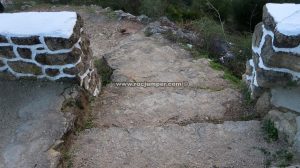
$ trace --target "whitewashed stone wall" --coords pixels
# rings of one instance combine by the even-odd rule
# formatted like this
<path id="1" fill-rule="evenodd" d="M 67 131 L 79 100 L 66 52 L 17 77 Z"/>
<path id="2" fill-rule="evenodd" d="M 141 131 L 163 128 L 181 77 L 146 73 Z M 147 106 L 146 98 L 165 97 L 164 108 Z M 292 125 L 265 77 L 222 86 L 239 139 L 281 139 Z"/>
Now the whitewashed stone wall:
<path id="1" fill-rule="evenodd" d="M 5 80 L 28 79 L 45 79 L 55 81 L 75 81 L 95 96 L 99 95 L 100 87 L 100 80 L 97 74 L 96 70 L 93 66 L 92 57 L 92 52 L 89 46 L 90 44 L 89 40 L 83 30 L 83 22 L 80 16 L 73 12 L 32 12 L 28 13 L 0 14 L 0 23 L 7 25 L 0 28 L 0 78 Z M 24 23 L 15 19 L 24 18 Z M 21 25 L 21 29 L 17 27 Z"/>
<path id="2" fill-rule="evenodd" d="M 247 62 L 247 67 L 244 79 L 248 84 L 252 94 L 253 98 L 258 99 L 256 107 L 260 113 L 267 114 L 266 118 L 273 120 L 277 129 L 279 130 L 280 134 L 284 134 L 288 141 L 293 147 L 300 159 L 300 127 L 299 123 L 300 119 L 300 21 L 300 4 L 267 4 L 263 10 L 263 22 L 258 24 L 255 29 L 252 42 L 252 59 Z"/>
<path id="3" fill-rule="evenodd" d="M 253 57 L 247 64 L 247 69 L 245 78 L 250 84 L 254 97 L 258 97 L 261 93 L 263 89 L 266 89 L 278 86 L 284 86 L 291 83 L 299 83 L 300 75 L 300 29 L 293 30 L 294 35 L 278 26 L 282 26 L 282 22 L 283 22 L 294 14 L 298 16 L 296 11 L 299 10 L 300 13 L 300 5 L 288 4 L 267 4 L 264 8 L 263 22 L 257 25 L 254 32 L 252 45 Z M 275 8 L 276 12 L 277 13 L 281 13 L 282 16 L 273 16 L 272 9 Z M 290 11 L 284 14 L 285 8 L 288 8 Z M 281 5 L 283 7 L 280 12 L 278 11 Z M 283 17 L 280 21 L 276 21 L 281 17 Z M 285 26 L 288 27 L 289 25 Z"/>

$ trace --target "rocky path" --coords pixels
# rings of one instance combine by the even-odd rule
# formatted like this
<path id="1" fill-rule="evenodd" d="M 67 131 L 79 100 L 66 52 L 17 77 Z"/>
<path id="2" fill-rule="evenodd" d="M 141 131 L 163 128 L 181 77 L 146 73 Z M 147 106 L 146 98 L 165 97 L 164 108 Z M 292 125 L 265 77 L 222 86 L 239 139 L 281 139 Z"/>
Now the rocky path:
<path id="1" fill-rule="evenodd" d="M 190 54 L 179 46 L 171 43 L 160 36 L 146 37 L 142 31 L 143 26 L 135 23 L 101 20 L 83 13 L 88 33 L 92 34 L 91 44 L 96 57 L 104 57 L 114 70 L 111 82 L 134 82 L 138 81 L 159 82 L 179 82 L 188 81 L 190 86 L 173 88 L 153 87 L 144 88 L 134 87 L 118 87 L 112 83 L 103 88 L 102 94 L 95 100 L 92 110 L 95 117 L 94 122 L 94 128 L 83 131 L 76 138 L 71 148 L 73 168 L 115 168 L 126 167 L 130 168 L 153 167 L 169 167 L 173 168 L 194 167 L 265 167 L 266 158 L 261 149 L 270 150 L 277 148 L 279 144 L 270 144 L 265 142 L 260 121 L 237 121 L 244 113 L 241 107 L 241 94 L 227 81 L 223 79 L 223 72 L 213 70 L 209 65 L 209 59 L 193 59 Z M 131 29 L 130 35 L 122 35 L 117 31 L 120 27 Z M 102 16 L 100 11 L 96 15 Z"/>
<path id="2" fill-rule="evenodd" d="M 74 126 L 75 116 L 85 112 L 67 106 L 69 99 L 76 102 L 81 93 L 74 85 L 55 83 L 22 81 L 24 82 L 8 82 L 0 81 L 0 168 L 32 168 L 57 167 L 61 154 L 67 162 L 64 166 L 79 168 L 190 168 L 253 167 L 258 168 L 267 166 L 267 158 L 265 154 L 285 147 L 278 143 L 266 143 L 260 121 L 239 121 L 247 112 L 243 110 L 241 93 L 227 81 L 223 79 L 223 72 L 211 69 L 209 59 L 195 59 L 179 45 L 169 42 L 159 35 L 147 37 L 143 33 L 144 25 L 132 22 L 115 20 L 113 12 L 96 6 L 38 6 L 28 10 L 39 11 L 61 11 L 70 10 L 79 12 L 85 22 L 85 31 L 89 34 L 95 59 L 105 58 L 109 66 L 113 68 L 112 82 L 188 82 L 190 86 L 182 87 L 118 87 L 113 83 L 104 87 L 101 94 L 94 102 L 91 110 L 94 117 L 92 129 L 86 129 L 65 144 L 70 146 L 69 152 L 63 150 L 60 155 L 59 151 L 62 146 L 60 140 Z M 82 110 L 86 110 L 87 101 L 84 97 L 84 106 Z M 127 30 L 125 34 L 119 32 L 123 29 Z"/>

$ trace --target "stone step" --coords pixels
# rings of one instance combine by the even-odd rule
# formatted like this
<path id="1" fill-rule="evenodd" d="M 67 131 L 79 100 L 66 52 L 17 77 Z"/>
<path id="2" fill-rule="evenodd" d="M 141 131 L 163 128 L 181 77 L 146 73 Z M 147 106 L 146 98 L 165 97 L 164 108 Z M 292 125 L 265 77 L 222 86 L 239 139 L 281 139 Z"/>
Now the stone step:
<path id="1" fill-rule="evenodd" d="M 211 124 L 207 123 L 195 124 L 191 124 L 186 126 L 172 125 L 168 125 L 161 127 L 144 127 L 128 129 L 114 127 L 106 129 L 97 128 L 85 131 L 80 135 L 72 148 L 75 168 L 87 168 L 94 167 L 100 168 L 109 167 L 113 168 L 122 167 L 129 168 L 152 167 L 170 167 L 174 168 L 189 167 L 264 167 L 266 159 L 261 150 L 271 151 L 272 145 L 268 143 L 264 140 L 264 136 L 261 130 L 261 125 L 259 121 L 249 121 L 245 122 L 226 122 L 223 124 Z"/>
<path id="2" fill-rule="evenodd" d="M 300 87 L 290 88 L 283 88 L 277 87 L 279 88 L 273 88 L 271 91 L 272 94 L 271 103 L 275 106 L 279 108 L 283 108 L 289 110 L 291 110 L 300 114 Z"/>
<path id="3" fill-rule="evenodd" d="M 117 126 L 126 128 L 142 126 L 156 126 L 168 123 L 176 123 L 181 125 L 185 125 L 190 123 L 207 122 L 221 122 L 226 119 L 233 119 L 229 117 L 235 117 L 239 120 L 243 114 L 241 111 L 241 98 L 239 93 L 232 89 L 226 89 L 218 91 L 212 91 L 206 90 L 194 89 L 152 88 L 126 88 L 108 87 L 103 90 L 102 99 L 95 106 L 93 110 L 97 117 L 95 123 L 100 127 L 104 127 Z"/>

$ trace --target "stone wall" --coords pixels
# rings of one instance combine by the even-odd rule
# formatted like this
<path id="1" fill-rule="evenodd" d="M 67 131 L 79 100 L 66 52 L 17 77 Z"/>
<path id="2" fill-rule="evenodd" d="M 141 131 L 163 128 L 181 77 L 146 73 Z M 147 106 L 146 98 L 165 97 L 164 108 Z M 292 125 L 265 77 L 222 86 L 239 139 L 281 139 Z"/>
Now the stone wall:
<path id="1" fill-rule="evenodd" d="M 75 16 L 75 24 L 70 24 L 66 27 L 62 26 L 66 30 L 70 28 L 71 32 L 69 37 L 55 29 L 45 28 L 49 30 L 42 31 L 38 31 L 36 35 L 33 33 L 28 33 L 24 35 L 17 34 L 20 32 L 8 32 L 0 28 L 0 78 L 5 80 L 28 79 L 45 79 L 53 81 L 75 81 L 96 97 L 99 93 L 100 89 L 100 80 L 93 65 L 92 58 L 93 54 L 89 46 L 90 42 L 83 28 L 83 22 L 81 18 L 77 13 L 69 12 L 69 16 Z M 24 15 L 32 16 L 28 13 L 17 13 L 15 14 L 0 14 L 0 20 L 1 24 L 12 24 L 10 23 L 4 23 L 6 17 L 13 17 L 10 15 L 19 15 L 15 17 Z M 60 15 L 59 12 L 46 13 L 42 12 L 31 13 L 34 15 L 45 15 L 45 19 L 51 19 L 51 13 Z M 47 26 L 59 27 L 61 25 L 51 25 L 51 22 Z M 32 24 L 30 20 L 34 20 L 36 18 L 30 18 L 28 24 Z M 64 19 L 62 22 L 56 22 L 56 24 L 64 23 Z M 43 29 L 43 25 L 37 23 L 37 26 L 41 26 Z M 62 11 L 61 16 L 66 16 Z M 66 17 L 66 20 L 71 19 Z M 37 22 L 42 21 L 37 19 Z"/>
<path id="2" fill-rule="evenodd" d="M 300 4 L 267 4 L 263 10 L 263 22 L 258 24 L 255 29 L 252 42 L 252 59 L 247 62 L 247 67 L 244 79 L 248 84 L 254 99 L 258 99 L 256 107 L 257 111 L 263 115 L 266 114 L 266 118 L 273 120 L 280 133 L 280 137 L 285 137 L 294 148 L 300 159 L 300 21 Z"/>

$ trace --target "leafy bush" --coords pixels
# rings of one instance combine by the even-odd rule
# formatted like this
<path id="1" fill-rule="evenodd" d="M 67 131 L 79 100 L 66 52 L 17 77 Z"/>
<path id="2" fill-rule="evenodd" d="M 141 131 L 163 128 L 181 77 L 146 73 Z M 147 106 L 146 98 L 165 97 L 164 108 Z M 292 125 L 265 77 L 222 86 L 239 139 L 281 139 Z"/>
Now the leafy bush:
<path id="1" fill-rule="evenodd" d="M 165 15 L 167 5 L 167 1 L 165 0 L 141 0 L 141 5 L 139 11 L 144 14 L 153 17 L 159 17 Z"/>
<path id="2" fill-rule="evenodd" d="M 204 39 L 206 48 L 203 49 L 209 52 L 209 57 L 216 61 L 220 61 L 218 60 L 220 56 L 210 52 L 209 47 L 214 44 L 213 39 L 217 38 L 225 40 L 225 36 L 226 36 L 226 40 L 232 44 L 230 47 L 230 51 L 234 54 L 235 58 L 226 64 L 226 67 L 236 76 L 240 78 L 243 74 L 245 69 L 247 60 L 251 58 L 252 54 L 251 45 L 252 38 L 252 34 L 250 33 L 240 33 L 236 32 L 232 33 L 228 33 L 225 29 L 225 34 L 224 36 L 222 28 L 220 24 L 214 20 L 207 17 L 204 17 L 200 19 L 192 22 L 192 29 L 200 34 Z"/>
<path id="3" fill-rule="evenodd" d="M 246 63 L 252 56 L 252 48 L 251 50 L 252 42 L 252 34 L 250 33 L 242 33 L 244 34 L 233 35 L 235 34 L 231 35 L 228 36 L 228 40 L 232 43 L 231 50 L 233 53 L 235 57 L 236 58 L 227 64 L 228 68 L 237 76 L 241 77 L 243 74 L 246 68 Z"/>
<path id="4" fill-rule="evenodd" d="M 269 142 L 276 141 L 278 140 L 278 131 L 276 127 L 275 128 L 275 124 L 272 120 L 268 119 L 269 120 L 264 120 L 263 125 L 263 130 L 265 131 L 266 135 L 266 137 Z"/>
<path id="5" fill-rule="evenodd" d="M 278 163 L 277 165 L 280 167 L 286 167 L 290 166 L 291 161 L 292 162 L 294 155 L 289 151 L 285 149 L 281 150 L 280 150 L 276 152 L 275 156 Z"/>
<path id="6" fill-rule="evenodd" d="M 98 74 L 101 76 L 102 81 L 102 85 L 105 86 L 111 82 L 111 75 L 113 74 L 113 70 L 110 66 L 109 68 L 107 61 L 103 58 L 101 59 L 99 59 L 95 60 L 94 64 L 97 69 Z"/>
<path id="7" fill-rule="evenodd" d="M 197 32 L 203 37 L 205 42 L 208 43 L 210 39 L 216 36 L 223 36 L 222 29 L 221 25 L 212 19 L 207 17 L 203 17 L 198 20 L 192 21 L 192 23 L 191 23 L 193 31 Z M 207 43 L 206 45 L 206 49 L 208 49 Z"/>

